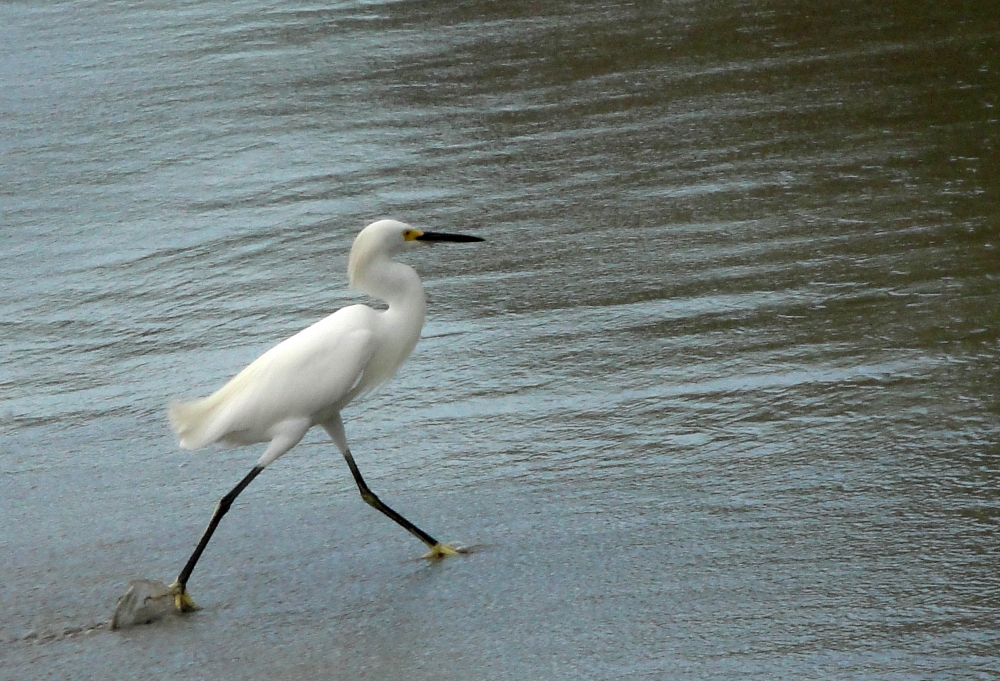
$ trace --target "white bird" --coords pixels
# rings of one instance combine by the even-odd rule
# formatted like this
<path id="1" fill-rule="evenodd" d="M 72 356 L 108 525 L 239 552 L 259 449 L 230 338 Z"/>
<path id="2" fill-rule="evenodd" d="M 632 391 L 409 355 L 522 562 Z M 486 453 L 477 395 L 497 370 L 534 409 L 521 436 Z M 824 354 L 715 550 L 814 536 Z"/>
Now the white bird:
<path id="1" fill-rule="evenodd" d="M 349 449 L 340 412 L 350 401 L 392 377 L 417 344 L 425 317 L 425 296 L 419 276 L 412 268 L 391 258 L 419 242 L 483 242 L 479 237 L 425 232 L 395 220 L 382 220 L 368 225 L 356 238 L 350 252 L 348 271 L 351 287 L 387 302 L 388 308 L 381 312 L 364 305 L 353 305 L 337 311 L 268 350 L 210 397 L 169 407 L 169 417 L 184 449 L 195 449 L 220 441 L 232 444 L 269 443 L 254 468 L 217 505 L 209 524 L 192 554 L 170 589 L 176 608 L 184 613 L 197 608 L 187 592 L 186 583 L 218 524 L 237 497 L 264 469 L 297 444 L 310 428 L 319 424 L 329 435 L 344 456 L 365 502 L 387 515 L 430 547 L 429 558 L 456 554 L 455 548 L 442 544 L 382 502 L 367 486 Z"/>

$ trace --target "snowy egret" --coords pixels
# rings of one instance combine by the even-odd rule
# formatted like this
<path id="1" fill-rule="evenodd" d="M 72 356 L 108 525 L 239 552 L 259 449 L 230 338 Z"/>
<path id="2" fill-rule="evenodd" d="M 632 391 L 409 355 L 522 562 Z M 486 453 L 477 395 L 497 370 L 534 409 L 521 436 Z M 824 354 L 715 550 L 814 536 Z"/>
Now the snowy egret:
<path id="1" fill-rule="evenodd" d="M 381 501 L 366 484 L 350 452 L 340 411 L 352 400 L 392 377 L 417 344 L 425 316 L 425 296 L 419 276 L 412 268 L 391 258 L 417 243 L 484 241 L 479 237 L 426 232 L 394 220 L 382 220 L 368 225 L 355 239 L 349 257 L 348 272 L 351 287 L 388 303 L 388 308 L 381 312 L 364 305 L 354 305 L 341 309 L 268 350 L 208 398 L 170 406 L 169 416 L 184 449 L 196 449 L 218 441 L 240 445 L 268 442 L 266 449 L 252 470 L 219 501 L 203 535 L 170 589 L 176 608 L 184 613 L 197 608 L 187 592 L 187 581 L 219 523 L 239 494 L 269 465 L 297 444 L 313 425 L 322 426 L 342 453 L 364 500 L 414 535 L 431 548 L 426 557 L 442 557 L 457 553 L 452 547 L 442 544 Z"/>

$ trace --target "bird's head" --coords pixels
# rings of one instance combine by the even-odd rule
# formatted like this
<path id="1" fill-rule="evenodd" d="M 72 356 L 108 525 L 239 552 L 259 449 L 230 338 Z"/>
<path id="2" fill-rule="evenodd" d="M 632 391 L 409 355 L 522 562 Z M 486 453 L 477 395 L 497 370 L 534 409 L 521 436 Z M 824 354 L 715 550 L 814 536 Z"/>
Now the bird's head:
<path id="1" fill-rule="evenodd" d="M 351 285 L 355 286 L 365 270 L 378 258 L 389 258 L 418 243 L 429 244 L 437 242 L 482 242 L 482 238 L 465 235 L 446 234 L 435 232 L 422 231 L 402 222 L 387 219 L 371 223 L 358 234 L 352 246 L 349 259 L 348 272 Z"/>

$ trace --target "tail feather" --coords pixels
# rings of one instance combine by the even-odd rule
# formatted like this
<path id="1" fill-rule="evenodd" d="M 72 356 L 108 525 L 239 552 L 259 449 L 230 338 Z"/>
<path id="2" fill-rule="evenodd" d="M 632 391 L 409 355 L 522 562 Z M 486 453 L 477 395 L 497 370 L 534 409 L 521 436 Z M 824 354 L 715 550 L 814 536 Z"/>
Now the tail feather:
<path id="1" fill-rule="evenodd" d="M 214 422 L 219 401 L 211 397 L 187 402 L 170 404 L 168 412 L 170 422 L 180 438 L 180 446 L 185 449 L 197 449 L 218 440 L 222 433 L 215 433 Z"/>

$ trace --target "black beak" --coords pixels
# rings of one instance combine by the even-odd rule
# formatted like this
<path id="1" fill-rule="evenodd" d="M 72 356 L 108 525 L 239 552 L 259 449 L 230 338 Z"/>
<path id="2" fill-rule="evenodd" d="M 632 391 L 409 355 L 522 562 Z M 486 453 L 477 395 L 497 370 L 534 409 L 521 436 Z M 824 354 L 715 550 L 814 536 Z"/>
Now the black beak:
<path id="1" fill-rule="evenodd" d="M 416 240 L 428 242 L 455 242 L 459 243 L 482 242 L 485 240 L 477 236 L 449 234 L 434 232 L 422 232 L 419 236 L 415 237 Z"/>

